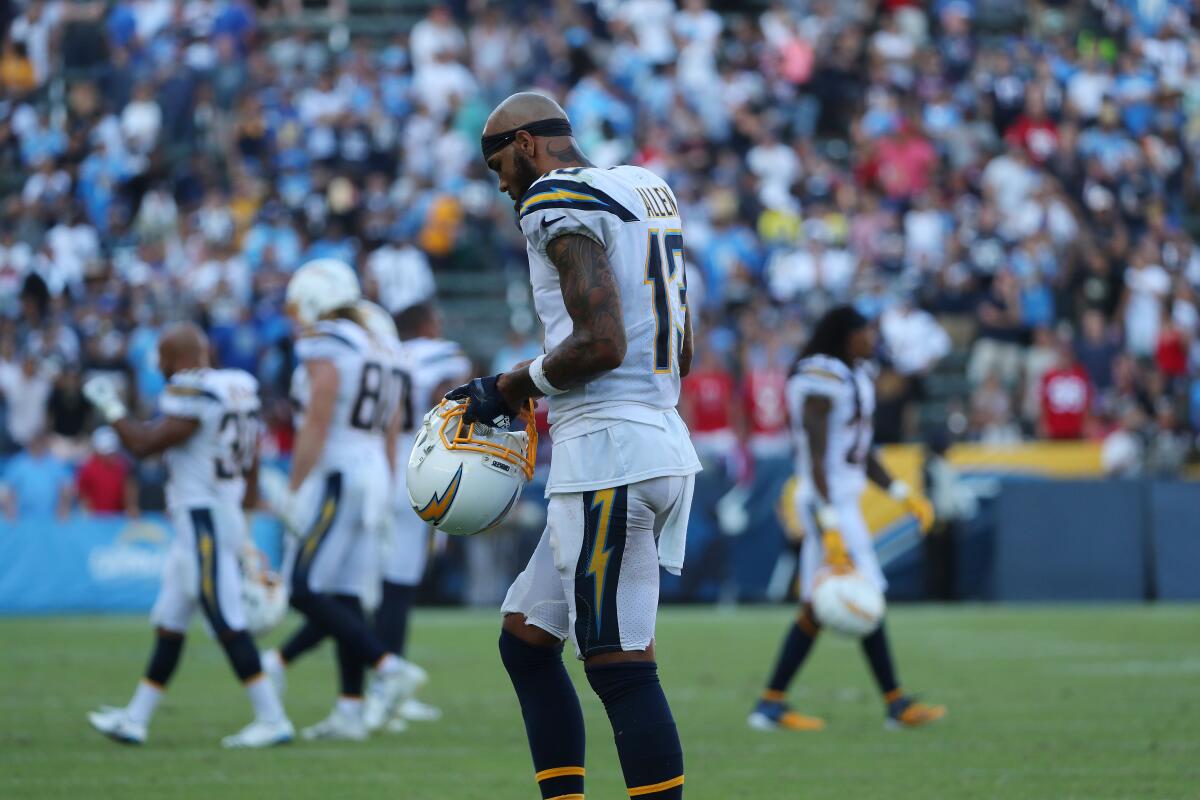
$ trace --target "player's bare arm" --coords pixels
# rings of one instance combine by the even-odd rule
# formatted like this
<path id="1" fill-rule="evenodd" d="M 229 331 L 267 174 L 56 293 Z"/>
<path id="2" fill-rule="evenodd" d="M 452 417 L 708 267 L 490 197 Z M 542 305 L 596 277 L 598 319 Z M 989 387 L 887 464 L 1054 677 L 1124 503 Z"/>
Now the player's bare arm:
<path id="1" fill-rule="evenodd" d="M 290 491 L 297 491 L 319 461 L 323 450 L 332 419 L 337 396 L 338 382 L 337 368 L 332 362 L 325 360 L 313 360 L 306 363 L 310 389 L 309 406 L 306 410 L 303 425 L 298 433 L 294 447 Z"/>
<path id="2" fill-rule="evenodd" d="M 390 471 L 394 474 L 396 473 L 398 460 L 397 445 L 401 430 L 404 424 L 404 414 L 399 411 L 392 415 L 385 433 L 385 451 Z"/>
<path id="3" fill-rule="evenodd" d="M 259 494 L 258 479 L 260 459 L 260 455 L 257 447 L 255 447 L 253 458 L 251 465 L 244 473 L 245 488 L 242 505 L 243 509 L 248 511 L 257 508 L 259 501 Z"/>
<path id="4" fill-rule="evenodd" d="M 802 424 L 805 431 L 810 453 L 814 486 L 823 502 L 828 502 L 830 495 L 828 480 L 825 467 L 825 460 L 828 444 L 828 419 L 832 409 L 832 402 L 828 397 L 818 396 L 809 396 L 805 401 L 803 409 Z"/>
<path id="5" fill-rule="evenodd" d="M 626 338 L 619 291 L 604 247 L 589 237 L 577 234 L 567 234 L 553 239 L 547 246 L 547 255 L 558 270 L 564 303 L 573 323 L 573 332 L 550 352 L 542 363 L 546 378 L 556 387 L 568 389 L 580 386 L 621 365 L 626 353 Z M 528 398 L 542 396 L 525 367 L 500 375 L 498 388 L 511 408 L 520 408 Z"/>
<path id="6" fill-rule="evenodd" d="M 680 352 L 679 365 L 681 378 L 689 375 L 693 359 L 693 333 L 691 313 L 690 307 L 687 307 L 685 313 L 684 337 Z"/>
<path id="7" fill-rule="evenodd" d="M 200 420 L 169 416 L 150 423 L 144 423 L 125 416 L 112 424 L 122 444 L 130 454 L 139 459 L 158 454 L 187 441 L 200 427 Z"/>
<path id="8" fill-rule="evenodd" d="M 891 475 L 879 460 L 876 452 L 872 449 L 867 456 L 865 464 L 867 477 L 873 483 L 886 490 L 892 485 L 893 479 Z"/>

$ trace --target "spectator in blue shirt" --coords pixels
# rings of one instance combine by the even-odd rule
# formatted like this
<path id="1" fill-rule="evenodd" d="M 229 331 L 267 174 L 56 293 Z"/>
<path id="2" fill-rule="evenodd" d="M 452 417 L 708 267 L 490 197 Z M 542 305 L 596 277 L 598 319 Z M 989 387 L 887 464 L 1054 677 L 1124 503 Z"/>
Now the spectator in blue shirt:
<path id="1" fill-rule="evenodd" d="M 30 440 L 25 450 L 10 459 L 5 467 L 0 485 L 0 503 L 7 518 L 13 521 L 19 517 L 45 517 L 55 514 L 60 518 L 65 518 L 69 513 L 72 501 L 73 474 L 70 466 L 49 452 L 48 445 L 48 434 L 43 431 Z"/>

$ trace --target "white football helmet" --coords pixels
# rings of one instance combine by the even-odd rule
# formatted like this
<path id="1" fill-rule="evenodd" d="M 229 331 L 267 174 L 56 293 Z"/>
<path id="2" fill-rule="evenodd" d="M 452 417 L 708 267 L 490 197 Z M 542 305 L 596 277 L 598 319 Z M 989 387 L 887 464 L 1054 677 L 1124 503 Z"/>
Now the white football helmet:
<path id="1" fill-rule="evenodd" d="M 303 326 L 311 326 L 323 315 L 341 308 L 353 306 L 361 299 L 361 291 L 358 279 L 354 271 L 347 263 L 334 259 L 317 259 L 307 262 L 298 268 L 289 281 L 286 292 L 286 304 L 289 314 Z"/>
<path id="2" fill-rule="evenodd" d="M 824 626 L 846 636 L 861 638 L 873 632 L 882 621 L 886 608 L 886 602 L 882 591 L 871 581 L 856 571 L 842 572 L 824 568 L 817 575 L 812 596 L 813 610 L 818 621 Z"/>
<path id="3" fill-rule="evenodd" d="M 391 341 L 399 338 L 397 329 L 393 318 L 385 309 L 373 302 L 364 299 L 357 302 L 357 308 L 363 316 L 368 332 L 379 341 Z"/>
<path id="4" fill-rule="evenodd" d="M 238 554 L 242 575 L 242 602 L 247 628 L 251 634 L 257 636 L 267 633 L 281 622 L 286 614 L 288 606 L 288 593 L 284 582 L 279 575 L 270 570 L 265 555 L 251 543 L 246 543 Z"/>
<path id="5" fill-rule="evenodd" d="M 443 400 L 426 414 L 417 436 L 407 469 L 407 487 L 412 508 L 421 519 L 450 534 L 473 535 L 487 530 L 502 521 L 515 504 L 525 484 L 532 476 L 535 465 L 537 434 L 533 421 L 532 405 L 526 417 L 526 430 L 518 432 L 499 430 L 476 424 L 465 425 L 462 418 L 467 406 L 466 401 Z"/>

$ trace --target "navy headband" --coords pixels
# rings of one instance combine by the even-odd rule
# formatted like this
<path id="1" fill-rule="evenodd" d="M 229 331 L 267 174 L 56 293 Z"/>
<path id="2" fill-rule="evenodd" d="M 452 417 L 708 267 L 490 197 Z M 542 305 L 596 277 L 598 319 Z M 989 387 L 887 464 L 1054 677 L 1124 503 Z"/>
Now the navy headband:
<path id="1" fill-rule="evenodd" d="M 534 136 L 548 137 L 553 136 L 572 136 L 573 132 L 569 120 L 558 118 L 550 118 L 531 122 L 505 132 L 481 136 L 481 147 L 485 160 L 514 141 L 519 131 L 525 131 Z"/>

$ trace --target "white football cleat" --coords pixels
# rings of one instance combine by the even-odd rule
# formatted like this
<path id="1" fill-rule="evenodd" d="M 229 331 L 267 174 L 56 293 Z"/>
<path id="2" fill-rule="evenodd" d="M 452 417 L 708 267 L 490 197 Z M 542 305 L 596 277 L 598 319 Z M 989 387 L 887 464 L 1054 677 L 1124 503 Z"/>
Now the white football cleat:
<path id="1" fill-rule="evenodd" d="M 404 720 L 418 722 L 428 722 L 440 720 L 444 714 L 440 708 L 424 702 L 414 697 L 402 701 L 397 710 L 396 717 Z"/>
<path id="2" fill-rule="evenodd" d="M 302 730 L 302 737 L 307 740 L 329 740 L 362 741 L 368 739 L 368 730 L 361 715 L 348 713 L 336 707 L 327 718 Z"/>
<path id="3" fill-rule="evenodd" d="M 408 722 L 398 716 L 393 716 L 384 727 L 384 730 L 390 733 L 403 733 L 409 730 Z"/>
<path id="4" fill-rule="evenodd" d="M 428 675 L 425 670 L 409 661 L 401 659 L 400 667 L 395 671 L 382 675 L 376 675 L 369 688 L 365 700 L 364 721 L 369 732 L 379 730 L 416 691 L 428 682 Z"/>
<path id="5" fill-rule="evenodd" d="M 235 734 L 222 738 L 222 746 L 231 749 L 246 749 L 270 747 L 289 743 L 294 739 L 295 731 L 293 725 L 286 717 L 276 721 L 271 721 L 256 719 Z"/>
<path id="6" fill-rule="evenodd" d="M 99 710 L 88 713 L 87 717 L 89 722 L 94 729 L 113 740 L 124 744 L 139 745 L 144 744 L 147 738 L 147 726 L 130 718 L 125 708 L 102 706 Z"/>
<path id="7" fill-rule="evenodd" d="M 273 649 L 262 652 L 260 659 L 261 668 L 273 685 L 281 702 L 285 695 L 287 687 L 286 667 L 283 662 L 278 650 Z"/>

